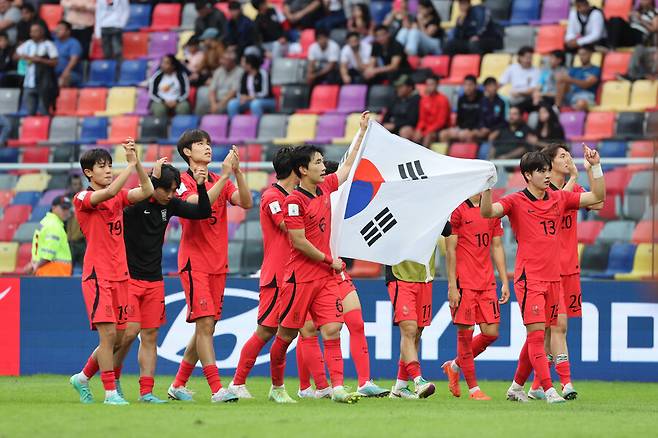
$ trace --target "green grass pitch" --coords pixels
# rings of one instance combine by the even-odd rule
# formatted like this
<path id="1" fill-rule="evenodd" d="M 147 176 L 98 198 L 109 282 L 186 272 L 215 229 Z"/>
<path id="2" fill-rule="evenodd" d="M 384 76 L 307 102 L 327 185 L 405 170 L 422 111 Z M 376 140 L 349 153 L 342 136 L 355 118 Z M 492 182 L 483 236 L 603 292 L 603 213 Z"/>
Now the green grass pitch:
<path id="1" fill-rule="evenodd" d="M 658 435 L 658 384 L 635 383 L 577 382 L 579 400 L 560 405 L 548 405 L 544 402 L 532 402 L 524 405 L 506 401 L 504 396 L 509 383 L 500 381 L 482 381 L 480 387 L 495 399 L 489 402 L 474 402 L 463 396 L 457 400 L 448 393 L 446 381 L 437 381 L 437 394 L 426 400 L 363 399 L 355 405 L 340 405 L 327 400 L 303 400 L 295 405 L 277 406 L 267 400 L 268 380 L 264 378 L 251 378 L 247 384 L 256 400 L 242 400 L 235 404 L 210 404 L 208 386 L 201 377 L 193 377 L 188 386 L 196 392 L 194 403 L 171 402 L 165 405 L 144 405 L 137 403 L 138 385 L 136 376 L 122 376 L 122 385 L 131 406 L 103 406 L 101 382 L 96 376 L 90 385 L 96 400 L 93 405 L 81 405 L 75 392 L 68 383 L 68 376 L 52 375 L 37 375 L 22 377 L 0 377 L 0 437 L 186 437 L 340 437 L 344 436 L 379 437 L 445 436 L 450 437 L 595 437 L 626 436 L 636 438 Z M 158 376 L 154 393 L 163 398 L 171 376 Z M 288 385 L 292 396 L 297 380 L 289 378 Z M 392 385 L 391 381 L 379 380 L 380 385 Z M 354 389 L 355 381 L 345 383 Z"/>

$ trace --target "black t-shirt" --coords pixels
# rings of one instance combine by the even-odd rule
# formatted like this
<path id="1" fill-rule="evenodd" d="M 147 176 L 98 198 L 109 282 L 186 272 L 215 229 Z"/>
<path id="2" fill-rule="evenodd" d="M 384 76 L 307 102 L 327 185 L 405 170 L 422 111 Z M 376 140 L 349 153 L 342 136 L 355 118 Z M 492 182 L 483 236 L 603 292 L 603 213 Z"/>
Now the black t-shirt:
<path id="1" fill-rule="evenodd" d="M 523 145 L 527 149 L 530 149 L 526 139 L 531 130 L 524 122 L 512 128 L 509 124 L 500 130 L 499 135 L 494 142 L 496 157 L 509 152 Z"/>
<path id="2" fill-rule="evenodd" d="M 472 99 L 466 96 L 465 94 L 459 97 L 457 105 L 457 126 L 461 129 L 469 129 L 471 130 L 480 128 L 482 124 L 480 119 L 481 113 L 481 101 L 483 97 L 483 94 L 480 90 L 476 90 L 476 94 Z"/>
<path id="3" fill-rule="evenodd" d="M 382 66 L 391 64 L 392 57 L 401 56 L 401 61 L 398 70 L 405 71 L 409 69 L 409 65 L 407 60 L 407 56 L 402 45 L 394 39 L 392 37 L 387 47 L 375 42 L 372 47 L 372 56 L 378 59 L 380 65 Z"/>
<path id="4" fill-rule="evenodd" d="M 258 34 L 262 42 L 266 43 L 275 41 L 283 35 L 283 29 L 282 25 L 278 20 L 277 14 L 274 8 L 270 8 L 263 14 L 256 15 L 255 23 Z"/>

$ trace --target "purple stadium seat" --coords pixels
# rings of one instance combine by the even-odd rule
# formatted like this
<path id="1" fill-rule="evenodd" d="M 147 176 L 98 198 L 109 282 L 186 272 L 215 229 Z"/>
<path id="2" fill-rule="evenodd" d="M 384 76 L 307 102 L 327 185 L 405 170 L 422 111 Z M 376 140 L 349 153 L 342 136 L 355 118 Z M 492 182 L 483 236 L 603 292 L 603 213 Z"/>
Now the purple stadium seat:
<path id="1" fill-rule="evenodd" d="M 341 114 L 326 114 L 319 117 L 317 128 L 317 135 L 313 142 L 321 144 L 332 142 L 333 138 L 343 138 L 345 131 L 345 116 Z"/>
<path id="2" fill-rule="evenodd" d="M 531 22 L 531 24 L 554 24 L 558 23 L 562 20 L 566 20 L 568 17 L 570 5 L 570 0 L 554 0 L 550 1 L 544 1 L 542 4 L 542 8 L 540 20 Z"/>
<path id="3" fill-rule="evenodd" d="M 582 136 L 586 114 L 585 112 L 562 112 L 559 117 L 560 122 L 564 130 L 566 138 L 569 139 Z"/>
<path id="4" fill-rule="evenodd" d="M 365 108 L 368 89 L 366 85 L 343 85 L 340 90 L 338 100 L 338 104 L 337 109 L 328 113 L 335 113 L 346 114 L 356 112 L 362 112 Z"/>
<path id="5" fill-rule="evenodd" d="M 572 142 L 570 145 L 570 149 L 571 149 L 570 153 L 572 157 L 580 158 L 583 157 L 584 151 L 583 143 L 581 142 Z"/>
<path id="6" fill-rule="evenodd" d="M 151 33 L 149 47 L 148 59 L 159 59 L 165 55 L 168 54 L 177 52 L 177 34 L 174 32 L 154 32 L 156 33 Z"/>
<path id="7" fill-rule="evenodd" d="M 258 119 L 257 117 L 250 115 L 236 115 L 231 121 L 229 136 L 230 143 L 243 143 L 247 141 L 255 139 L 257 137 Z"/>
<path id="8" fill-rule="evenodd" d="M 58 196 L 63 195 L 65 194 L 66 190 L 62 189 L 55 189 L 51 190 L 48 190 L 41 198 L 38 204 L 43 206 L 45 205 L 49 206 L 51 205 L 54 198 Z"/>
<path id="9" fill-rule="evenodd" d="M 149 109 L 150 99 L 148 94 L 148 90 L 144 88 L 137 88 L 137 94 L 135 110 L 133 114 L 141 116 L 146 116 L 150 114 Z"/>
<path id="10" fill-rule="evenodd" d="M 223 115 L 210 114 L 203 116 L 199 128 L 208 132 L 212 140 L 213 144 L 224 143 L 228 143 L 227 133 L 228 129 L 228 115 Z"/>

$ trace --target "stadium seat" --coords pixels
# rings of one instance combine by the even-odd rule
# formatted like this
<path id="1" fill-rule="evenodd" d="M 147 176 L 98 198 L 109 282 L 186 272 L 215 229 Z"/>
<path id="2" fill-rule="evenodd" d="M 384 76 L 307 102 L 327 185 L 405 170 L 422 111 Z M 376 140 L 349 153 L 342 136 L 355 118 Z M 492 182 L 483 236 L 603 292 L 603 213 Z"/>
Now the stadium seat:
<path id="1" fill-rule="evenodd" d="M 118 83 L 119 86 L 136 86 L 145 81 L 146 80 L 147 62 L 144 60 L 127 60 L 122 63 Z"/>
<path id="2" fill-rule="evenodd" d="M 494 20 L 501 21 L 508 21 L 510 14 L 510 8 L 513 0 L 485 0 L 484 4 L 491 13 Z M 446 17 L 449 15 L 441 15 L 441 17 Z M 437 2 L 433 2 L 434 4 Z"/>
<path id="3" fill-rule="evenodd" d="M 0 190 L 0 208 L 4 208 L 11 203 L 14 195 L 13 190 Z M 6 215 L 6 211 L 3 211 L 3 219 L 4 219 Z"/>
<path id="4" fill-rule="evenodd" d="M 564 27 L 560 25 L 546 25 L 538 27 L 537 35 L 534 47 L 536 52 L 543 54 L 547 54 L 554 50 L 562 50 L 564 47 L 564 38 L 566 31 Z"/>
<path id="5" fill-rule="evenodd" d="M 460 158 L 474 159 L 477 157 L 478 147 L 477 143 L 453 143 L 450 147 L 448 155 L 453 157 Z"/>
<path id="6" fill-rule="evenodd" d="M 250 190 L 261 191 L 268 185 L 268 181 L 269 175 L 267 172 L 253 170 L 255 171 L 249 171 L 245 173 L 245 177 Z"/>
<path id="7" fill-rule="evenodd" d="M 592 65 L 594 65 L 600 67 L 603 61 L 603 54 L 600 52 L 593 52 L 590 61 Z M 580 67 L 582 66 L 582 62 L 578 56 L 577 56 L 573 58 L 572 66 L 575 67 Z"/>
<path id="8" fill-rule="evenodd" d="M 238 224 L 244 221 L 247 213 L 244 209 L 237 207 L 233 206 L 229 206 L 227 210 L 228 219 L 229 223 L 234 223 Z"/>
<path id="9" fill-rule="evenodd" d="M 604 81 L 616 80 L 618 74 L 623 75 L 627 73 L 632 53 L 630 52 L 610 52 L 604 57 L 603 66 L 601 74 L 601 80 Z"/>
<path id="10" fill-rule="evenodd" d="M 500 78 L 505 70 L 510 64 L 512 56 L 504 53 L 490 53 L 483 56 L 480 68 L 480 76 L 477 81 L 481 83 L 488 77 Z"/>
<path id="11" fill-rule="evenodd" d="M 58 4 L 42 4 L 39 9 L 39 17 L 45 21 L 49 31 L 53 32 L 58 24 L 63 18 L 63 7 Z"/>
<path id="12" fill-rule="evenodd" d="M 598 150 L 601 156 L 608 158 L 621 158 L 626 157 L 627 143 L 623 141 L 604 141 L 599 144 Z"/>
<path id="13" fill-rule="evenodd" d="M 287 85 L 282 88 L 281 98 L 279 106 L 279 111 L 285 113 L 293 113 L 302 108 L 308 107 L 309 95 L 310 91 L 308 85 Z"/>
<path id="14" fill-rule="evenodd" d="M 32 242 L 33 236 L 36 229 L 40 228 L 39 222 L 25 222 L 18 227 L 13 237 L 13 240 L 22 243 Z"/>
<path id="15" fill-rule="evenodd" d="M 624 194 L 622 202 L 622 209 L 624 217 L 630 218 L 638 220 L 643 216 L 644 212 L 649 206 L 650 198 L 652 191 L 652 184 L 656 183 L 651 170 L 638 172 L 633 174 L 629 181 Z"/>
<path id="16" fill-rule="evenodd" d="M 38 205 L 34 207 L 31 213 L 29 220 L 31 222 L 38 222 L 50 211 L 51 207 L 51 205 L 42 205 L 41 200 Z"/>
<path id="17" fill-rule="evenodd" d="M 615 137 L 617 138 L 630 139 L 635 139 L 644 138 L 644 134 L 645 114 L 641 112 L 620 112 L 617 117 Z"/>
<path id="18" fill-rule="evenodd" d="M 138 134 L 139 118 L 135 116 L 113 116 L 111 119 L 108 139 L 98 140 L 98 144 L 121 144 L 127 137 L 138 138 Z"/>
<path id="19" fill-rule="evenodd" d="M 76 114 L 77 105 L 78 101 L 78 97 L 79 89 L 75 88 L 61 88 L 56 102 L 55 111 L 55 116 L 71 116 Z"/>
<path id="20" fill-rule="evenodd" d="M 188 41 L 194 36 L 194 31 L 183 31 L 178 34 L 178 41 L 176 57 L 180 59 L 185 59 L 185 46 Z"/>
<path id="21" fill-rule="evenodd" d="M 604 273 L 608 267 L 610 250 L 610 244 L 597 242 L 597 243 L 585 246 L 580 261 L 581 275 L 587 277 L 599 276 L 603 277 L 606 276 Z"/>
<path id="22" fill-rule="evenodd" d="M 21 88 L 0 88 L 0 114 L 10 114 L 17 113 L 19 109 L 20 105 Z"/>
<path id="23" fill-rule="evenodd" d="M 573 112 L 561 112 L 559 117 L 560 123 L 564 130 L 566 138 L 569 139 L 582 136 L 585 121 L 586 113 L 579 111 L 575 111 Z"/>
<path id="24" fill-rule="evenodd" d="M 103 60 L 90 61 L 89 77 L 86 83 L 86 86 L 91 87 L 110 87 L 115 83 L 116 77 L 116 61 L 103 59 Z"/>
<path id="25" fill-rule="evenodd" d="M 140 137 L 139 135 L 140 142 L 151 142 L 156 141 L 161 138 L 166 138 L 167 136 L 168 119 L 165 117 L 148 116 L 142 118 L 140 126 Z"/>
<path id="26" fill-rule="evenodd" d="M 208 114 L 201 118 L 200 124 L 199 128 L 209 133 L 213 144 L 226 143 L 229 126 L 228 127 L 229 120 L 227 115 Z M 177 140 L 172 143 L 175 144 Z"/>
<path id="27" fill-rule="evenodd" d="M 375 278 L 381 276 L 382 269 L 382 265 L 376 263 L 360 260 L 354 260 L 352 267 L 348 272 L 352 277 L 357 278 Z"/>
<path id="28" fill-rule="evenodd" d="M 621 200 L 624 194 L 624 191 L 631 177 L 631 176 L 625 168 L 616 168 L 611 171 L 605 172 L 604 176 L 606 184 L 606 201 L 605 201 L 602 209 L 597 212 L 599 217 L 605 219 L 615 219 L 619 217 L 618 211 L 620 210 Z"/>
<path id="29" fill-rule="evenodd" d="M 344 155 L 347 150 L 347 146 L 333 145 L 328 145 L 323 148 L 323 156 L 325 160 L 340 162 Z M 323 122 L 321 119 L 319 123 Z"/>
<path id="30" fill-rule="evenodd" d="M 508 24 L 526 24 L 539 19 L 540 7 L 540 2 L 533 0 L 514 0 L 510 18 Z"/>
<path id="31" fill-rule="evenodd" d="M 346 118 L 345 115 L 339 114 L 324 114 L 318 119 L 317 133 L 313 142 L 317 144 L 328 144 L 332 142 L 334 138 L 340 138 L 344 136 L 345 130 L 345 122 Z"/>
<path id="32" fill-rule="evenodd" d="M 345 133 L 344 137 L 340 138 L 334 138 L 333 143 L 341 145 L 349 145 L 352 141 L 360 128 L 360 113 L 356 113 L 348 115 L 345 125 Z M 374 112 L 370 112 L 369 118 L 374 120 L 378 116 Z"/>
<path id="33" fill-rule="evenodd" d="M 16 262 L 19 245 L 17 242 L 0 242 L 0 274 L 11 273 L 15 271 L 16 267 Z M 7 234 L 5 234 L 3 229 L 0 233 L 0 237 L 6 238 Z M 0 228 L 3 228 L 4 223 L 0 223 Z M 11 240 L 11 236 L 10 238 L 3 240 Z"/>
<path id="34" fill-rule="evenodd" d="M 555 24 L 568 19 L 570 0 L 553 0 L 551 1 L 546 1 L 542 2 L 542 9 L 540 17 L 539 24 Z"/>
<path id="35" fill-rule="evenodd" d="M 108 89 L 106 88 L 86 88 L 80 90 L 77 112 L 77 116 L 93 116 L 95 113 L 103 111 L 106 109 Z"/>
<path id="36" fill-rule="evenodd" d="M 603 84 L 601 95 L 601 104 L 597 107 L 593 108 L 594 111 L 623 111 L 628 107 L 630 94 L 631 84 L 629 81 L 608 81 Z"/>
<path id="37" fill-rule="evenodd" d="M 333 28 L 330 32 L 329 38 L 334 41 L 342 48 L 345 44 L 348 31 L 346 28 Z"/>
<path id="38" fill-rule="evenodd" d="M 30 262 L 32 257 L 32 253 L 31 249 L 32 249 L 31 241 L 28 243 L 24 243 L 19 245 L 16 262 L 16 266 L 14 274 L 19 275 L 23 274 L 25 268 Z"/>
<path id="39" fill-rule="evenodd" d="M 276 138 L 284 137 L 287 127 L 287 122 L 288 116 L 281 114 L 264 114 L 260 119 L 257 142 L 262 143 L 268 143 L 272 141 Z"/>
<path id="40" fill-rule="evenodd" d="M 123 34 L 123 58 L 126 60 L 134 60 L 147 56 L 148 52 L 149 34 L 145 32 L 127 32 Z"/>
<path id="41" fill-rule="evenodd" d="M 638 280 L 655 278 L 658 269 L 656 266 L 657 257 L 655 256 L 657 245 L 649 243 L 643 243 L 638 245 L 633 259 L 631 272 L 625 271 L 628 273 L 619 273 L 615 275 L 615 280 Z"/>
<path id="42" fill-rule="evenodd" d="M 91 42 L 90 49 L 89 60 L 99 60 L 104 58 L 104 55 L 102 50 L 102 46 L 101 39 L 96 37 L 92 36 L 92 40 Z"/>
<path id="43" fill-rule="evenodd" d="M 287 132 L 285 138 L 279 138 L 274 140 L 274 144 L 298 144 L 313 140 L 316 135 L 316 127 L 318 116 L 310 114 L 293 114 L 288 120 Z"/>
<path id="44" fill-rule="evenodd" d="M 315 42 L 315 29 L 305 29 L 300 32 L 298 42 L 301 47 L 301 52 L 297 53 L 289 54 L 288 57 L 295 58 L 307 59 L 309 47 Z"/>
<path id="45" fill-rule="evenodd" d="M 242 252 L 241 273 L 246 274 L 252 274 L 256 272 L 260 269 L 263 259 L 263 244 L 262 239 L 258 239 L 254 240 L 246 240 Z"/>
<path id="46" fill-rule="evenodd" d="M 51 119 L 48 141 L 42 143 L 58 146 L 69 143 L 75 143 L 78 139 L 78 117 L 68 117 L 56 116 Z"/>
<path id="47" fill-rule="evenodd" d="M 251 115 L 242 114 L 234 116 L 230 124 L 228 139 L 231 144 L 241 144 L 255 139 L 257 135 L 258 125 L 258 117 Z"/>
<path id="48" fill-rule="evenodd" d="M 394 99 L 394 90 L 392 86 L 386 85 L 374 85 L 369 88 L 367 108 L 371 111 L 377 113 L 388 107 Z"/>
<path id="49" fill-rule="evenodd" d="M 658 222 L 649 220 L 639 221 L 636 227 L 631 238 L 631 241 L 636 244 L 645 243 L 650 243 L 654 241 L 658 242 Z"/>
<path id="50" fill-rule="evenodd" d="M 158 31 L 170 31 L 178 28 L 180 24 L 181 12 L 182 7 L 181 4 L 171 3 L 157 3 L 153 9 L 153 11 L 150 25 L 144 29 L 151 32 Z"/>
<path id="51" fill-rule="evenodd" d="M 281 58 L 275 58 L 272 62 L 271 79 L 272 85 L 276 86 L 279 85 L 288 85 L 297 84 L 303 82 L 304 76 L 305 75 L 306 61 L 301 59 Z"/>
<path id="52" fill-rule="evenodd" d="M 447 77 L 449 72 L 450 61 L 450 57 L 446 55 L 426 55 L 421 58 L 420 63 L 420 68 L 430 69 L 433 73 L 441 78 Z"/>
<path id="53" fill-rule="evenodd" d="M 363 111 L 366 106 L 366 100 L 368 89 L 367 85 L 353 85 L 343 85 L 340 90 L 337 107 L 333 112 L 345 114 Z"/>
<path id="54" fill-rule="evenodd" d="M 589 245 L 593 244 L 596 240 L 599 234 L 603 228 L 605 223 L 600 221 L 587 220 L 589 221 L 578 221 L 577 227 L 577 231 L 578 241 L 579 242 Z"/>
<path id="55" fill-rule="evenodd" d="M 583 136 L 576 136 L 571 140 L 586 141 L 596 141 L 607 138 L 612 138 L 614 134 L 615 118 L 615 112 L 590 112 L 585 123 L 585 128 Z"/>
<path id="56" fill-rule="evenodd" d="M 652 112 L 647 113 L 646 128 L 646 134 L 647 138 L 658 138 L 658 111 Z"/>
<path id="57" fill-rule="evenodd" d="M 630 154 L 629 155 L 630 158 L 649 158 L 653 156 L 654 152 L 654 143 L 650 141 L 636 141 L 629 143 Z"/>
<path id="58" fill-rule="evenodd" d="M 0 174 L 0 191 L 3 192 L 9 189 L 13 189 L 17 181 L 18 177 L 17 175 L 7 173 L 4 173 Z M 0 214 L 0 218 L 2 217 Z"/>
<path id="59" fill-rule="evenodd" d="M 20 152 L 19 148 L 0 148 L 0 163 L 18 163 Z"/>
<path id="60" fill-rule="evenodd" d="M 206 114 L 210 113 L 209 88 L 208 86 L 202 86 L 197 89 L 195 108 L 194 113 L 197 115 L 202 116 Z"/>
<path id="61" fill-rule="evenodd" d="M 179 138 L 183 133 L 185 131 L 189 129 L 196 129 L 199 125 L 199 117 L 195 115 L 177 115 L 172 118 L 169 137 L 160 142 L 166 144 L 176 144 Z"/>
<path id="62" fill-rule="evenodd" d="M 480 56 L 471 54 L 467 55 L 459 54 L 453 57 L 452 60 L 450 72 L 450 76 L 440 81 L 444 84 L 462 85 L 464 78 L 468 75 L 478 76 L 480 67 Z"/>
<path id="63" fill-rule="evenodd" d="M 48 189 L 44 194 L 39 201 L 38 205 L 33 210 L 29 221 L 38 221 L 33 218 L 39 217 L 39 219 L 45 215 L 45 211 L 41 216 L 35 216 L 35 211 L 39 214 L 38 207 L 45 207 L 48 209 L 50 209 L 53 200 L 58 196 L 66 194 L 66 190 L 54 190 Z"/>
<path id="64" fill-rule="evenodd" d="M 13 203 L 17 203 L 18 194 L 21 192 L 43 192 L 46 188 L 51 177 L 48 173 L 42 172 L 37 173 L 32 173 L 21 175 L 19 178 L 15 188 L 16 196 L 13 201 Z M 37 201 L 41 197 L 40 193 L 37 193 Z M 31 201 L 29 205 L 34 205 Z"/>
<path id="65" fill-rule="evenodd" d="M 182 12 L 182 15 L 180 27 L 183 30 L 190 30 L 194 29 L 195 21 L 197 19 L 198 15 L 196 8 L 194 3 L 189 2 L 184 4 Z"/>
<path id="66" fill-rule="evenodd" d="M 177 34 L 174 32 L 156 32 L 150 34 L 148 53 L 148 58 L 158 61 L 164 56 L 168 54 L 175 54 L 177 51 Z"/>
<path id="67" fill-rule="evenodd" d="M 503 50 L 508 53 L 517 53 L 520 48 L 527 45 L 533 46 L 535 39 L 535 26 L 506 26 L 504 29 L 504 39 Z"/>
<path id="68" fill-rule="evenodd" d="M 31 207 L 35 206 L 38 202 L 41 196 L 40 192 L 36 191 L 21 191 L 16 193 L 12 201 L 12 205 L 21 206 L 27 206 Z"/>
<path id="69" fill-rule="evenodd" d="M 300 109 L 295 112 L 302 114 L 321 114 L 325 112 L 335 110 L 337 106 L 338 98 L 340 87 L 339 85 L 316 85 L 313 89 L 309 108 Z"/>
<path id="70" fill-rule="evenodd" d="M 605 0 L 603 10 L 606 20 L 608 20 L 613 17 L 619 17 L 627 21 L 631 10 L 633 4 L 633 0 Z"/>
<path id="71" fill-rule="evenodd" d="M 641 111 L 658 106 L 658 81 L 637 80 L 633 82 L 630 99 L 630 103 L 628 109 L 632 111 Z"/>
<path id="72" fill-rule="evenodd" d="M 23 118 L 19 138 L 14 140 L 11 139 L 7 141 L 7 146 L 23 146 L 34 145 L 42 141 L 47 141 L 50 122 L 50 117 L 46 116 L 29 116 Z"/>
<path id="73" fill-rule="evenodd" d="M 100 140 L 107 138 L 108 124 L 108 118 L 104 117 L 86 117 L 82 119 L 80 137 L 79 141 L 83 144 L 93 144 Z"/>
<path id="74" fill-rule="evenodd" d="M 606 243 L 623 242 L 629 242 L 636 224 L 632 221 L 619 220 L 617 221 L 613 221 L 607 222 L 599 235 L 598 241 Z"/>
<path id="75" fill-rule="evenodd" d="M 262 156 L 263 146 L 259 144 L 249 144 L 245 145 L 238 146 L 238 151 L 239 157 L 241 162 L 258 162 L 262 161 Z"/>
<path id="76" fill-rule="evenodd" d="M 242 257 L 244 242 L 238 241 L 229 241 L 228 248 L 229 269 L 229 273 L 236 273 L 240 272 L 242 264 Z"/>
<path id="77" fill-rule="evenodd" d="M 6 223 L 19 224 L 27 221 L 30 215 L 32 208 L 32 204 L 15 204 L 12 200 L 12 205 L 9 205 L 4 208 L 4 212 L 3 216 L 2 223 Z"/>
<path id="78" fill-rule="evenodd" d="M 370 13 L 372 18 L 375 23 L 379 24 L 383 22 L 387 15 L 391 12 L 392 6 L 392 1 L 388 0 L 372 0 L 370 3 Z"/>
<path id="79" fill-rule="evenodd" d="M 123 30 L 130 32 L 137 31 L 150 25 L 151 17 L 151 12 L 152 8 L 150 4 L 138 3 L 131 3 L 130 8 L 129 19 L 127 24 Z M 125 42 L 124 44 L 124 58 L 125 56 Z"/>

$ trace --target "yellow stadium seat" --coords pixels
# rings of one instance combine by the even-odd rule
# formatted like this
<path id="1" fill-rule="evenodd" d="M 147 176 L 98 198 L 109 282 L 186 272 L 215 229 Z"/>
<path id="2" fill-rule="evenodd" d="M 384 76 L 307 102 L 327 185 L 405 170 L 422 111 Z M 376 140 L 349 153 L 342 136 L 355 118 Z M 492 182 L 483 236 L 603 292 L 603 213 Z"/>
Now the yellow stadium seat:
<path id="1" fill-rule="evenodd" d="M 15 190 L 16 192 L 33 191 L 41 192 L 46 190 L 49 181 L 51 177 L 48 173 L 31 173 L 29 174 L 25 174 L 20 177 L 16 185 Z"/>
<path id="2" fill-rule="evenodd" d="M 176 56 L 179 60 L 184 58 L 184 47 L 190 38 L 194 35 L 194 31 L 184 31 L 179 34 L 178 41 L 178 48 Z"/>
<path id="3" fill-rule="evenodd" d="M 267 186 L 269 177 L 269 173 L 262 171 L 249 171 L 245 173 L 245 176 L 249 189 L 260 192 L 262 190 Z"/>
<path id="4" fill-rule="evenodd" d="M 503 86 L 502 86 L 498 89 L 498 93 L 500 96 L 508 98 L 511 90 L 511 84 L 507 84 Z"/>
<path id="5" fill-rule="evenodd" d="M 318 116 L 313 114 L 293 114 L 289 119 L 285 138 L 279 138 L 274 140 L 274 144 L 299 144 L 314 139 L 316 135 L 316 128 Z"/>
<path id="6" fill-rule="evenodd" d="M 635 111 L 643 111 L 648 108 L 652 108 L 657 106 L 658 90 L 658 81 L 638 80 L 633 83 L 631 93 L 629 109 Z"/>
<path id="7" fill-rule="evenodd" d="M 631 84 L 629 81 L 608 81 L 603 84 L 603 88 L 601 94 L 601 102 L 600 106 L 593 108 L 592 111 L 622 111 L 628 109 Z"/>
<path id="8" fill-rule="evenodd" d="M 601 67 L 603 59 L 603 56 L 601 52 L 593 52 L 592 55 L 591 60 L 591 64 L 595 65 L 596 66 Z M 573 67 L 578 67 L 582 66 L 582 64 L 579 57 L 578 56 L 574 56 L 573 63 Z"/>
<path id="9" fill-rule="evenodd" d="M 589 0 L 590 7 L 591 6 L 596 7 L 600 9 L 604 8 L 603 7 L 603 0 Z"/>
<path id="10" fill-rule="evenodd" d="M 477 81 L 481 83 L 488 77 L 493 77 L 499 80 L 503 73 L 510 64 L 511 60 L 511 55 L 502 53 L 490 53 L 483 56 L 480 69 L 480 76 Z"/>
<path id="11" fill-rule="evenodd" d="M 455 27 L 457 20 L 459 16 L 459 5 L 457 1 L 453 1 L 452 3 L 451 16 L 449 21 L 444 21 L 440 24 L 443 28 L 447 29 Z M 470 5 L 478 5 L 483 2 L 480 0 L 472 0 Z"/>
<path id="12" fill-rule="evenodd" d="M 107 106 L 105 111 L 95 113 L 99 116 L 113 116 L 124 115 L 128 113 L 132 113 L 134 111 L 136 102 L 136 88 L 132 87 L 114 87 L 109 90 L 107 101 Z"/>
<path id="13" fill-rule="evenodd" d="M 337 138 L 333 139 L 333 144 L 350 145 L 353 139 L 356 135 L 359 129 L 360 119 L 360 113 L 353 113 L 348 116 L 346 123 L 345 136 L 341 138 Z M 374 120 L 377 116 L 376 114 L 370 113 L 369 118 Z"/>
<path id="14" fill-rule="evenodd" d="M 113 163 L 126 163 L 126 159 L 125 150 L 122 145 L 114 145 L 113 159 Z M 140 144 L 136 144 L 135 147 L 137 155 L 141 161 L 144 153 L 144 146 Z M 120 172 L 122 169 L 116 169 Z"/>
<path id="15" fill-rule="evenodd" d="M 634 257 L 633 270 L 629 273 L 620 273 L 615 275 L 615 279 L 620 280 L 637 280 L 651 278 L 653 273 L 654 276 L 658 275 L 658 259 L 655 258 L 656 250 L 658 246 L 657 244 L 643 243 L 637 246 L 636 252 Z M 654 264 L 652 268 L 652 263 Z"/>
<path id="16" fill-rule="evenodd" d="M 0 242 L 0 274 L 13 272 L 16 268 L 16 262 L 19 245 L 17 242 Z"/>
<path id="17" fill-rule="evenodd" d="M 247 3 L 243 3 L 242 9 L 242 13 L 248 18 L 253 21 L 254 20 L 255 20 L 258 14 L 258 10 L 250 3 L 252 2 L 245 2 Z"/>
<path id="18" fill-rule="evenodd" d="M 435 152 L 443 155 L 447 155 L 448 149 L 448 145 L 447 143 L 435 142 L 437 143 L 433 143 L 430 145 L 430 149 Z"/>
<path id="19" fill-rule="evenodd" d="M 580 263 L 582 256 L 583 251 L 585 246 L 583 243 L 578 243 L 578 255 L 579 263 Z"/>

